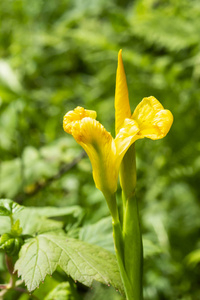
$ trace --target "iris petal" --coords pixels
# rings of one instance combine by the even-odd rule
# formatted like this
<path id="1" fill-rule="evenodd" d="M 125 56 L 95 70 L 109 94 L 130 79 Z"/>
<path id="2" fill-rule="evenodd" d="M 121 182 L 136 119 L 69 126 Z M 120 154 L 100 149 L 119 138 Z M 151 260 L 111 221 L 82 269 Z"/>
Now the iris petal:
<path id="1" fill-rule="evenodd" d="M 96 111 L 88 110 L 85 109 L 79 106 L 72 111 L 70 111 L 64 116 L 63 123 L 63 127 L 66 132 L 70 134 L 72 134 L 72 130 L 74 122 L 79 121 L 84 118 L 87 117 L 89 117 L 93 119 L 96 119 L 97 113 L 96 115 Z"/>
<path id="2" fill-rule="evenodd" d="M 125 153 L 131 145 L 133 143 L 139 138 L 141 138 L 137 136 L 137 134 L 139 131 L 140 130 L 136 121 L 135 120 L 126 118 L 124 121 L 122 128 L 120 130 L 117 135 L 115 139 L 115 143 L 117 151 L 118 157 L 120 157 L 122 158 Z"/>
<path id="3" fill-rule="evenodd" d="M 116 149 L 114 141 L 110 133 L 106 131 L 102 124 L 95 120 L 90 117 L 84 117 L 77 116 L 70 111 L 65 117 L 64 129 L 66 128 L 70 128 L 70 132 L 77 142 L 81 145 L 88 155 L 92 165 L 93 173 L 94 180 L 97 188 L 105 194 L 109 193 L 113 194 L 117 189 L 117 185 L 118 171 L 115 165 L 116 159 Z M 71 116 L 75 116 L 74 120 Z M 85 113 L 81 114 L 84 116 Z"/>
<path id="4" fill-rule="evenodd" d="M 139 133 L 138 133 L 141 137 L 139 138 L 146 137 L 154 140 L 163 138 L 168 132 L 171 126 L 173 121 L 173 117 L 170 111 L 169 110 L 165 110 L 161 104 L 155 97 L 151 96 L 150 97 L 144 98 L 139 104 L 136 108 L 131 118 L 137 122 L 140 129 Z"/>

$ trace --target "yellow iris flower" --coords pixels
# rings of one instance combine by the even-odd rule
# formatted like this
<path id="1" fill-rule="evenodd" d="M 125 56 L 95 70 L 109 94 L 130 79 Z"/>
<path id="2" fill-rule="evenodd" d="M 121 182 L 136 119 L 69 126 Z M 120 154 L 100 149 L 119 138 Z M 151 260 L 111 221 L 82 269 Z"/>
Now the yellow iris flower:
<path id="1" fill-rule="evenodd" d="M 81 145 L 88 155 L 92 165 L 94 180 L 97 188 L 103 192 L 105 196 L 114 194 L 116 192 L 120 165 L 125 154 L 129 147 L 138 139 L 146 137 L 154 140 L 162 138 L 168 133 L 173 121 L 173 116 L 169 110 L 165 110 L 158 100 L 152 96 L 143 99 L 136 108 L 132 115 L 131 112 L 128 95 L 128 91 L 122 58 L 121 49 L 118 55 L 118 64 L 116 80 L 115 102 L 116 136 L 114 139 L 111 135 L 96 119 L 96 112 L 79 107 L 65 114 L 63 122 L 63 126 L 65 131 L 73 136 L 76 141 Z"/>

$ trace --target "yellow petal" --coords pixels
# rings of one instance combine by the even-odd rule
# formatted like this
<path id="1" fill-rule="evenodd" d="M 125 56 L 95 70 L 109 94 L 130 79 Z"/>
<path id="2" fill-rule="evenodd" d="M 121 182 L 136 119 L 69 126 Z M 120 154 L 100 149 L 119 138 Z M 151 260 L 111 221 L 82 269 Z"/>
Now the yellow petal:
<path id="1" fill-rule="evenodd" d="M 129 101 L 128 91 L 126 79 L 122 58 L 122 50 L 120 50 L 118 54 L 118 64 L 116 78 L 115 99 L 115 128 L 116 134 L 117 134 L 122 126 L 125 119 L 126 118 L 130 118 L 131 116 L 131 111 Z"/>
<path id="2" fill-rule="evenodd" d="M 76 110 L 75 112 L 70 112 L 65 115 L 64 122 L 64 130 L 72 134 L 75 139 L 84 149 L 88 155 L 92 164 L 94 180 L 97 188 L 105 194 L 112 194 L 116 191 L 117 187 L 118 171 L 115 165 L 116 155 L 116 151 L 114 141 L 111 135 L 99 122 L 94 119 L 90 117 L 81 117 Z M 84 112 L 79 108 L 80 113 L 84 116 L 88 114 L 88 112 Z"/>
<path id="3" fill-rule="evenodd" d="M 72 134 L 72 130 L 74 122 L 79 121 L 84 118 L 87 117 L 89 117 L 95 120 L 97 115 L 96 112 L 91 110 L 87 110 L 79 106 L 72 111 L 69 111 L 69 112 L 65 114 L 63 121 L 63 127 L 64 129 L 67 133 Z"/>
<path id="4" fill-rule="evenodd" d="M 143 99 L 136 108 L 131 118 L 137 122 L 140 129 L 139 133 L 137 134 L 141 137 L 139 138 L 146 137 L 154 140 L 163 138 L 168 132 L 173 122 L 173 117 L 170 111 L 169 110 L 165 110 L 161 104 L 155 97 L 151 96 Z"/>
<path id="5" fill-rule="evenodd" d="M 132 119 L 127 119 L 129 118 L 125 119 L 122 127 L 118 133 L 114 141 L 115 143 L 116 148 L 117 152 L 117 161 L 116 159 L 117 168 L 119 167 L 122 160 L 129 147 L 138 139 L 141 137 L 137 134 L 139 131 L 140 130 L 136 121 Z"/>

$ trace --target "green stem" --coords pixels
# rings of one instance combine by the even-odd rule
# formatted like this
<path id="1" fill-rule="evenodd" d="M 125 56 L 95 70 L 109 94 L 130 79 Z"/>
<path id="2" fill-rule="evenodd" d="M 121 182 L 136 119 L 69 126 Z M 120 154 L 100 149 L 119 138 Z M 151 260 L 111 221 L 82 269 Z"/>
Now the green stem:
<path id="1" fill-rule="evenodd" d="M 142 247 L 142 243 L 139 220 L 138 208 L 136 199 L 133 195 L 128 198 L 123 193 L 123 231 L 120 223 L 118 209 L 115 194 L 112 195 L 104 194 L 110 211 L 112 216 L 113 234 L 116 255 L 121 276 L 122 282 L 124 286 L 126 297 L 127 300 L 142 300 L 142 264 L 143 258 Z"/>
<path id="2" fill-rule="evenodd" d="M 127 199 L 126 200 L 126 205 L 124 217 L 123 229 L 124 251 L 124 255 L 125 269 L 131 285 L 132 287 L 132 300 L 143 300 L 142 289 L 142 285 L 143 263 L 143 252 L 142 239 L 139 218 L 138 205 L 136 197 L 134 195 Z"/>
<path id="3" fill-rule="evenodd" d="M 132 288 L 126 273 L 124 265 L 124 253 L 123 238 L 122 233 L 121 226 L 119 222 L 117 223 L 113 222 L 113 234 L 115 249 L 117 259 L 121 277 L 125 292 L 126 298 L 128 300 L 133 300 L 132 295 Z"/>
<path id="4" fill-rule="evenodd" d="M 130 293 L 131 288 L 124 266 L 124 250 L 123 237 L 121 225 L 119 219 L 118 207 L 117 206 L 116 198 L 115 194 L 112 195 L 104 193 L 108 206 L 112 216 L 113 234 L 115 248 L 116 256 L 118 263 L 119 268 L 122 281 L 122 282 L 124 286 L 126 296 L 131 294 Z M 128 296 L 126 300 L 132 300 L 132 298 Z"/>
<path id="5" fill-rule="evenodd" d="M 116 196 L 115 194 L 111 194 L 107 193 L 104 192 L 104 196 L 105 198 L 109 209 L 114 223 L 118 223 L 119 221 L 119 216 L 117 204 L 116 200 Z"/>
<path id="6" fill-rule="evenodd" d="M 120 166 L 120 183 L 122 188 L 123 194 L 125 198 L 126 199 L 135 193 L 136 181 L 136 163 L 135 150 L 135 146 L 136 145 L 132 144 L 125 154 Z"/>
<path id="7" fill-rule="evenodd" d="M 5 253 L 5 258 L 6 264 L 8 271 L 10 274 L 10 284 L 9 282 L 10 288 L 14 288 L 15 287 L 16 279 L 17 281 L 17 276 L 13 273 L 14 269 L 13 261 L 12 257 L 11 257 L 6 254 Z"/>
<path id="8" fill-rule="evenodd" d="M 122 226 L 124 229 L 124 223 L 126 211 L 126 197 L 122 189 L 122 202 L 123 206 L 122 204 L 123 210 L 123 215 Z"/>
<path id="9" fill-rule="evenodd" d="M 130 296 L 129 298 L 133 300 L 143 300 L 142 289 L 143 251 L 142 240 L 139 218 L 138 205 L 137 201 L 135 197 L 136 177 L 136 163 L 135 146 L 136 145 L 132 144 L 124 156 L 120 168 L 120 182 L 122 189 L 123 211 L 123 234 L 124 256 L 124 264 L 125 270 L 131 286 Z"/>

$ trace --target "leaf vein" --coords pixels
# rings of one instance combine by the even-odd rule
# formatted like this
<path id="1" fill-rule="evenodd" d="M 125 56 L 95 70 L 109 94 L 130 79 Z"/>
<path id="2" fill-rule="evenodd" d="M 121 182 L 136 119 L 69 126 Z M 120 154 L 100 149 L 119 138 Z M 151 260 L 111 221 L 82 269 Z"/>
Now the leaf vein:
<path id="1" fill-rule="evenodd" d="M 85 275 L 83 275 L 81 271 L 75 262 L 70 255 L 69 252 L 60 245 L 58 244 L 57 243 L 46 236 L 44 236 L 45 238 L 49 240 L 57 246 L 62 250 L 59 260 L 60 263 L 61 257 L 63 252 L 65 252 L 68 257 L 70 258 L 74 265 L 78 270 L 81 275 L 85 277 L 87 276 Z"/>
<path id="2" fill-rule="evenodd" d="M 47 260 L 49 267 L 50 272 L 52 275 L 52 269 L 49 258 L 45 251 L 42 249 L 39 250 L 42 252 L 43 252 L 47 259 Z"/>

